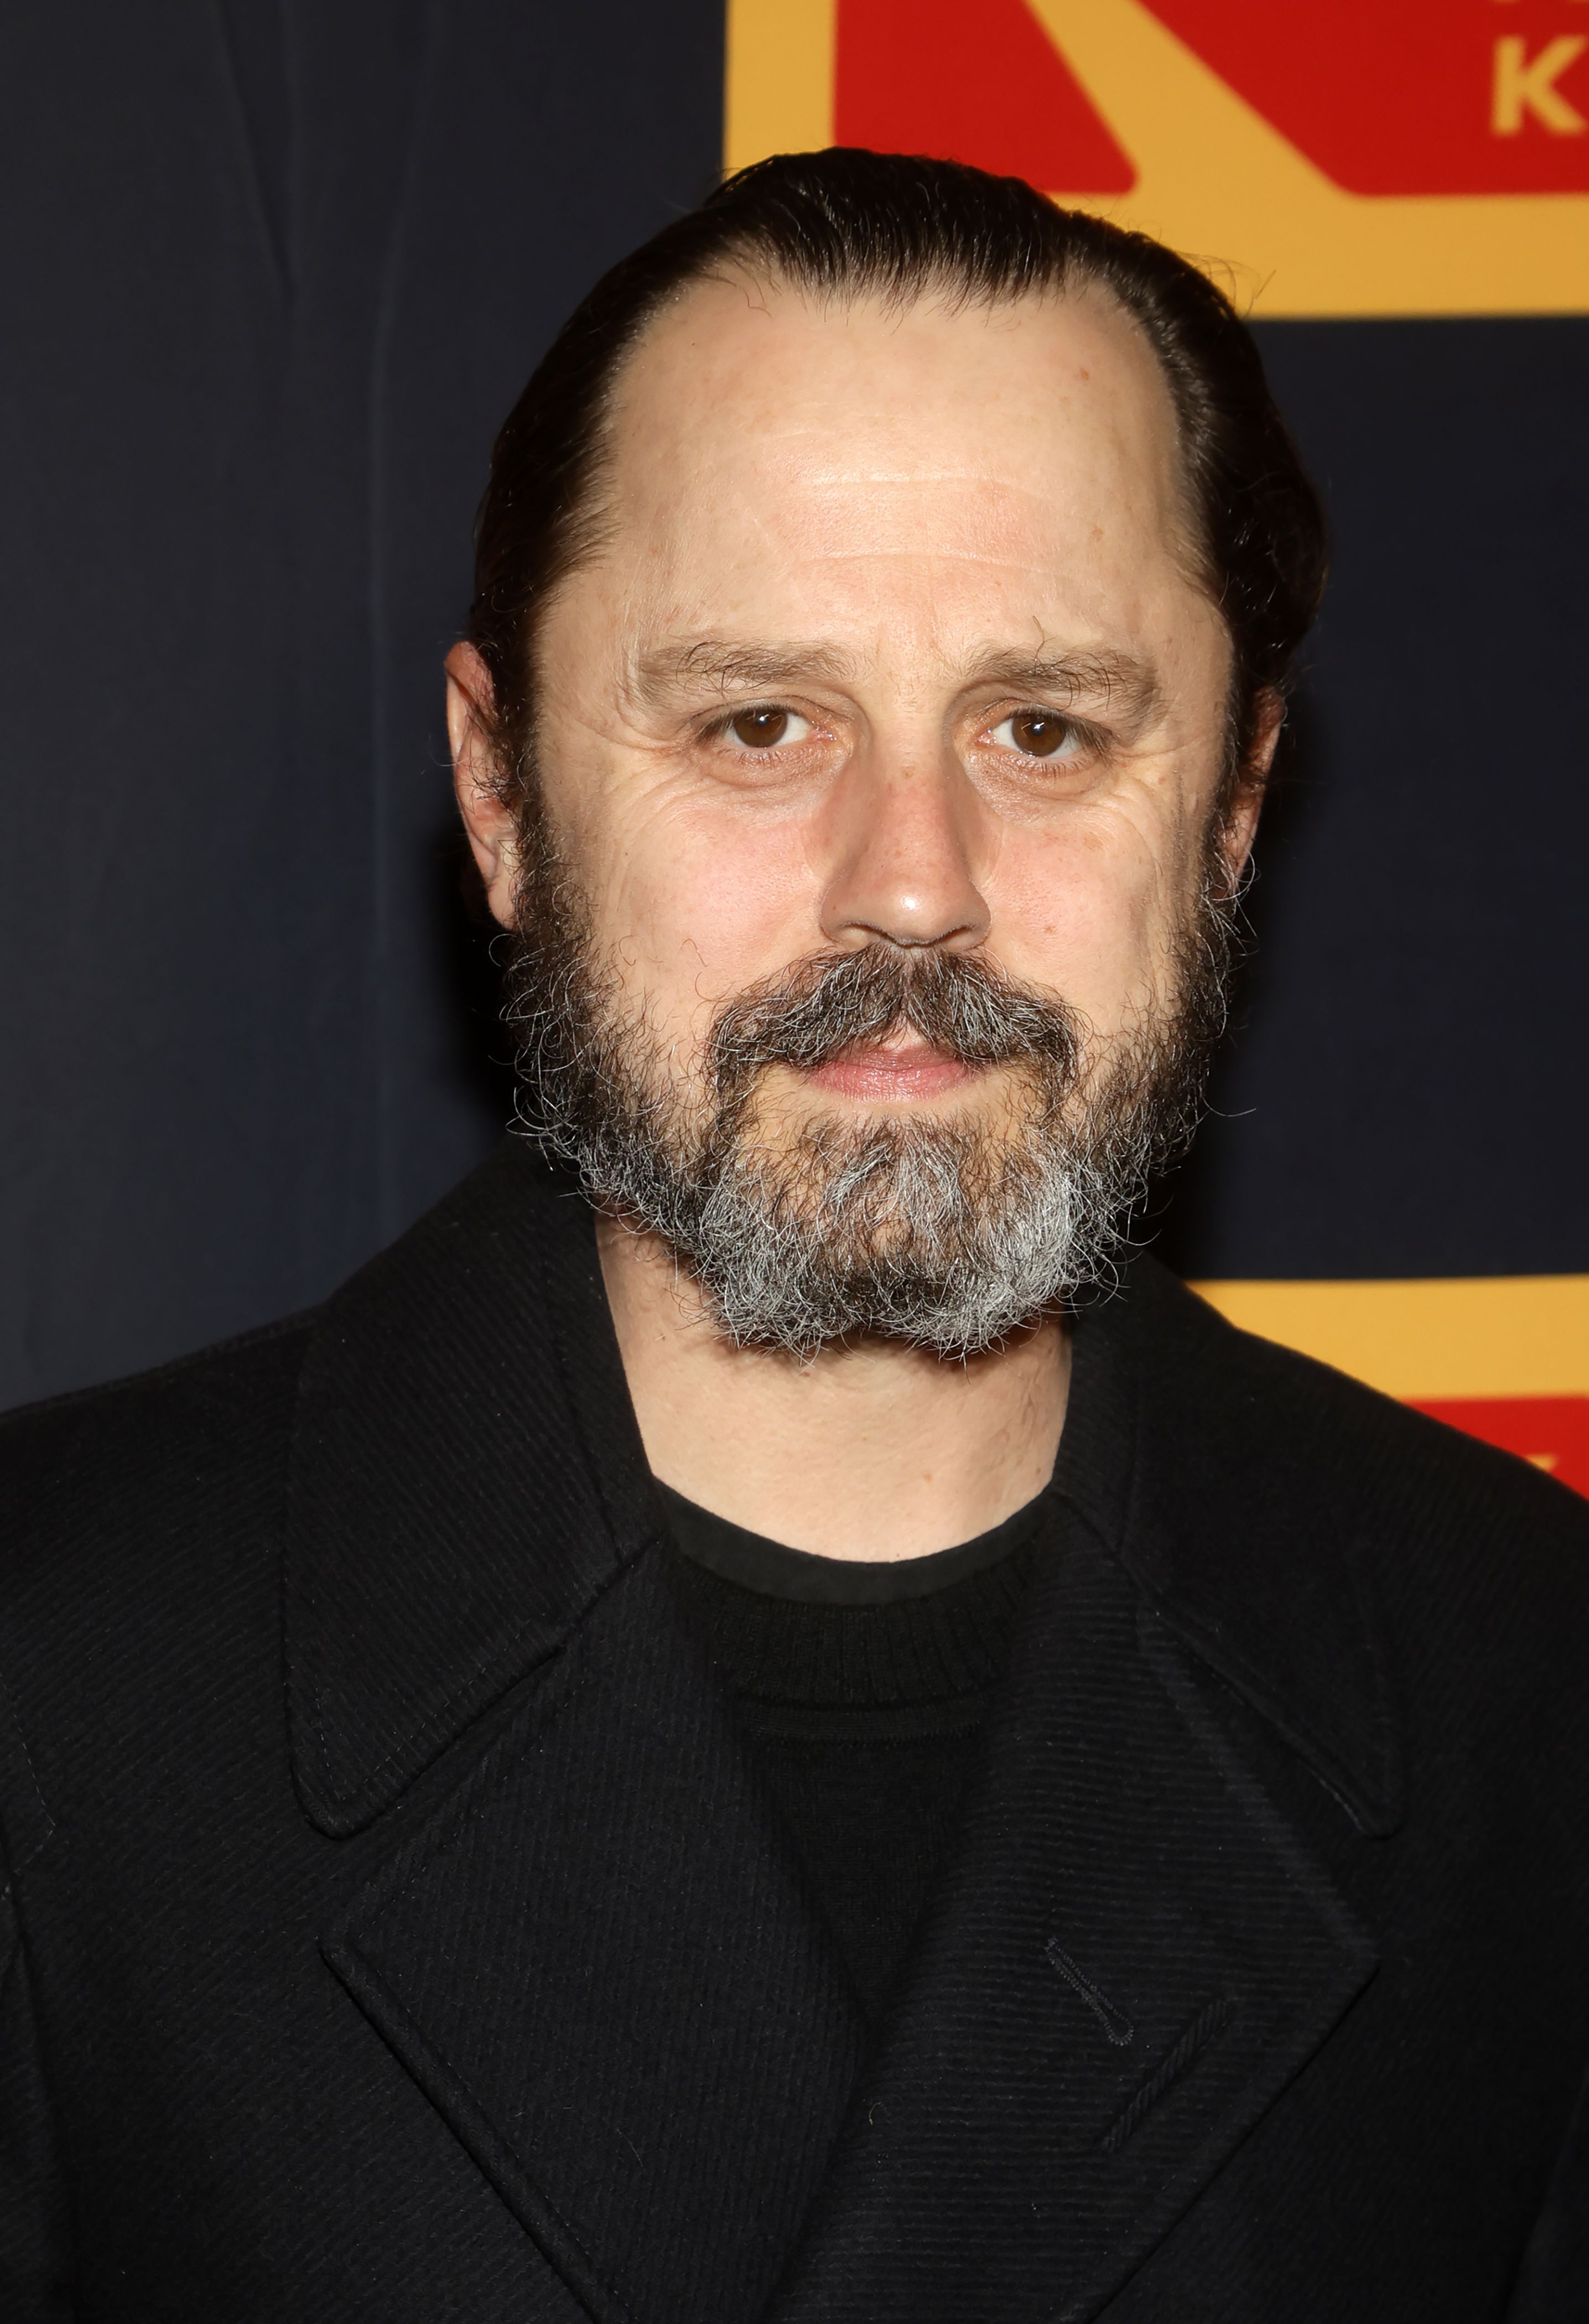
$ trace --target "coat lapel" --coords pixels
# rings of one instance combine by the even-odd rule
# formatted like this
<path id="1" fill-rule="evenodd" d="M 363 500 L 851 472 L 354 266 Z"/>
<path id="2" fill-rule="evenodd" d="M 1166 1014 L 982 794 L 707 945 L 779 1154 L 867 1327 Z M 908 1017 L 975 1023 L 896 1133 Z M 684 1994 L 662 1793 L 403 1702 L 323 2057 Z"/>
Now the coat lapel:
<path id="1" fill-rule="evenodd" d="M 1090 1318 L 1053 1501 L 1052 1536 L 952 1863 L 939 1886 L 880 2047 L 863 2072 L 812 2220 L 771 2312 L 773 2324 L 949 2324 L 988 2316 L 1003 2324 L 1082 2324 L 1127 2281 L 1324 2041 L 1374 1970 L 1376 1951 L 1322 1869 L 1234 1755 L 1204 1703 L 1172 1600 L 1148 1596 L 1128 1569 L 1145 1539 L 1159 1471 L 1178 1468 L 1187 1502 L 1211 1482 L 1175 1426 L 1133 1395 L 1130 1323 Z"/>
<path id="2" fill-rule="evenodd" d="M 330 1962 L 594 2319 L 729 2324 L 758 2317 L 825 2165 L 854 2080 L 861 2031 L 844 1973 L 806 1900 L 713 1686 L 675 1612 L 658 1559 L 631 1568 L 588 1617 L 573 1646 L 457 1796 L 359 1897 L 326 1947 Z"/>
<path id="3" fill-rule="evenodd" d="M 355 1832 L 388 1808 L 475 1719 L 557 1652 L 591 1602 L 662 1528 L 601 1286 L 589 1211 L 577 1194 L 511 1142 L 390 1250 L 353 1277 L 326 1308 L 306 1359 L 294 1437 L 285 1570 L 287 1676 L 295 1780 L 310 1821 L 334 1837 Z"/>
<path id="4" fill-rule="evenodd" d="M 855 2076 L 861 2024 L 845 1979 L 653 1549 L 662 1527 L 611 1330 L 586 1204 L 511 1147 L 337 1296 L 315 1336 L 300 1390 L 288 1537 L 286 1633 L 296 1783 L 311 1821 L 357 1846 L 358 1886 L 322 1945 L 328 1963 L 594 2319 L 729 2324 L 758 2315 L 827 2157 Z"/>

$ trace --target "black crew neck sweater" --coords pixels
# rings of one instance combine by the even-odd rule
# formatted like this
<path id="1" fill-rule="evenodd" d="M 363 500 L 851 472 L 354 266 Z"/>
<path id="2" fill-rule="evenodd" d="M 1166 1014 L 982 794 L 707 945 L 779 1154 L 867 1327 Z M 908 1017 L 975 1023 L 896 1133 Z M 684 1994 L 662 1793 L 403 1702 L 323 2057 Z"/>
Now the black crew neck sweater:
<path id="1" fill-rule="evenodd" d="M 670 1569 L 754 1748 L 870 2022 L 876 2022 L 951 1838 L 977 1732 L 1001 1673 L 1035 1552 L 1040 1497 L 987 1535 L 930 1556 L 878 1564 L 807 1554 L 736 1526 L 662 1487 L 675 1547 Z"/>

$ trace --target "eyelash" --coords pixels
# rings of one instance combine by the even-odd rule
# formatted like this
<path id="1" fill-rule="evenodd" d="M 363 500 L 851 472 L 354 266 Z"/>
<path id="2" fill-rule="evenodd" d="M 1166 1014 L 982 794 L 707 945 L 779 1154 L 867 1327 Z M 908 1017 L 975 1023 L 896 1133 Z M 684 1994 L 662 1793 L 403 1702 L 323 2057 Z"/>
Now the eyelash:
<path id="1" fill-rule="evenodd" d="M 1067 728 L 1066 738 L 1055 753 L 1047 755 L 1022 752 L 1013 743 L 993 746 L 1036 766 L 1073 763 L 1077 757 L 1100 753 L 1107 747 L 1107 737 L 1089 724 L 1049 706 L 1023 702 L 1006 711 L 984 733 L 992 733 L 1022 716 L 1056 719 Z M 815 731 L 816 721 L 787 704 L 772 701 L 749 703 L 716 715 L 700 731 L 705 741 L 721 742 L 730 740 L 734 722 L 748 715 L 781 713 Z M 780 742 L 760 749 L 740 742 L 739 753 L 747 758 L 774 758 L 781 751 L 799 748 L 810 738 L 809 733 L 790 742 Z"/>
<path id="2" fill-rule="evenodd" d="M 702 731 L 704 740 L 720 742 L 730 739 L 733 726 L 737 720 L 750 716 L 781 714 L 790 719 L 797 719 L 814 732 L 816 722 L 787 704 L 772 701 L 760 701 L 743 705 L 714 717 Z M 780 749 L 797 748 L 810 737 L 807 735 L 799 738 L 792 743 L 769 744 L 760 751 L 741 742 L 740 747 L 744 755 L 771 757 Z"/>
<path id="3" fill-rule="evenodd" d="M 1024 704 L 1009 711 L 990 730 L 995 737 L 1004 726 L 1012 726 L 1016 720 L 1027 718 L 1055 723 L 1063 729 L 1062 738 L 1052 753 L 1023 752 L 1016 742 L 995 744 L 1002 750 L 1011 750 L 1015 755 L 1037 764 L 1069 763 L 1087 747 L 1091 732 L 1067 715 L 1047 706 L 1034 704 Z"/>

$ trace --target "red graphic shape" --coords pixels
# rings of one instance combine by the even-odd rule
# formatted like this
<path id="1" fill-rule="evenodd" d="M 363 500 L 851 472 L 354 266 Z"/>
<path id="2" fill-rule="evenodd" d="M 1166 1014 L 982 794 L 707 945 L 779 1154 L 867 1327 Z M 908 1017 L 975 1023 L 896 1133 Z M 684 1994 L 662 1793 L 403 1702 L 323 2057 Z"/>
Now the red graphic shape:
<path id="1" fill-rule="evenodd" d="M 1021 0 L 838 0 L 835 142 L 880 151 L 933 154 L 1026 180 L 1045 192 L 1101 194 L 1128 191 L 1136 180 L 1132 164 Z"/>
<path id="2" fill-rule="evenodd" d="M 1341 187 L 1367 195 L 1589 191 L 1589 132 L 1571 129 L 1574 115 L 1589 122 L 1589 43 L 1566 60 L 1551 44 L 1589 34 L 1589 8 L 1578 0 L 1335 0 L 1327 6 L 1277 6 L 1274 0 L 1148 0 L 1152 13 L 1264 117 Z M 1501 115 L 1517 117 L 1506 134 L 1495 129 L 1499 90 Z"/>
<path id="3" fill-rule="evenodd" d="M 1589 1395 L 1562 1397 L 1419 1401 L 1418 1408 L 1482 1440 L 1546 1466 L 1557 1480 L 1589 1497 Z"/>

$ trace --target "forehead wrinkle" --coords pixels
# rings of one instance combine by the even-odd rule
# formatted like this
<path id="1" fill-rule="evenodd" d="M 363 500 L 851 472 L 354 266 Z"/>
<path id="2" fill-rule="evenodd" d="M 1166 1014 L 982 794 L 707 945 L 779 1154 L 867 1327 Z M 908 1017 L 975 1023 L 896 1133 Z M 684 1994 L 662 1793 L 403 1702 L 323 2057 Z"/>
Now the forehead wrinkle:
<path id="1" fill-rule="evenodd" d="M 992 490 L 1007 496 L 1044 506 L 1044 495 L 1016 477 L 992 473 L 986 461 L 934 466 L 922 463 L 892 470 L 870 460 L 854 468 L 836 465 L 809 467 L 806 479 L 814 489 L 851 492 L 876 487 L 914 489 L 926 485 L 973 485 L 979 491 Z"/>
<path id="2" fill-rule="evenodd" d="M 812 549 L 804 562 L 819 567 L 857 564 L 882 567 L 892 564 L 922 567 L 966 565 L 1008 571 L 1015 561 L 1009 554 L 990 545 L 956 547 L 940 541 L 892 544 L 869 540 L 853 548 L 822 544 Z"/>

